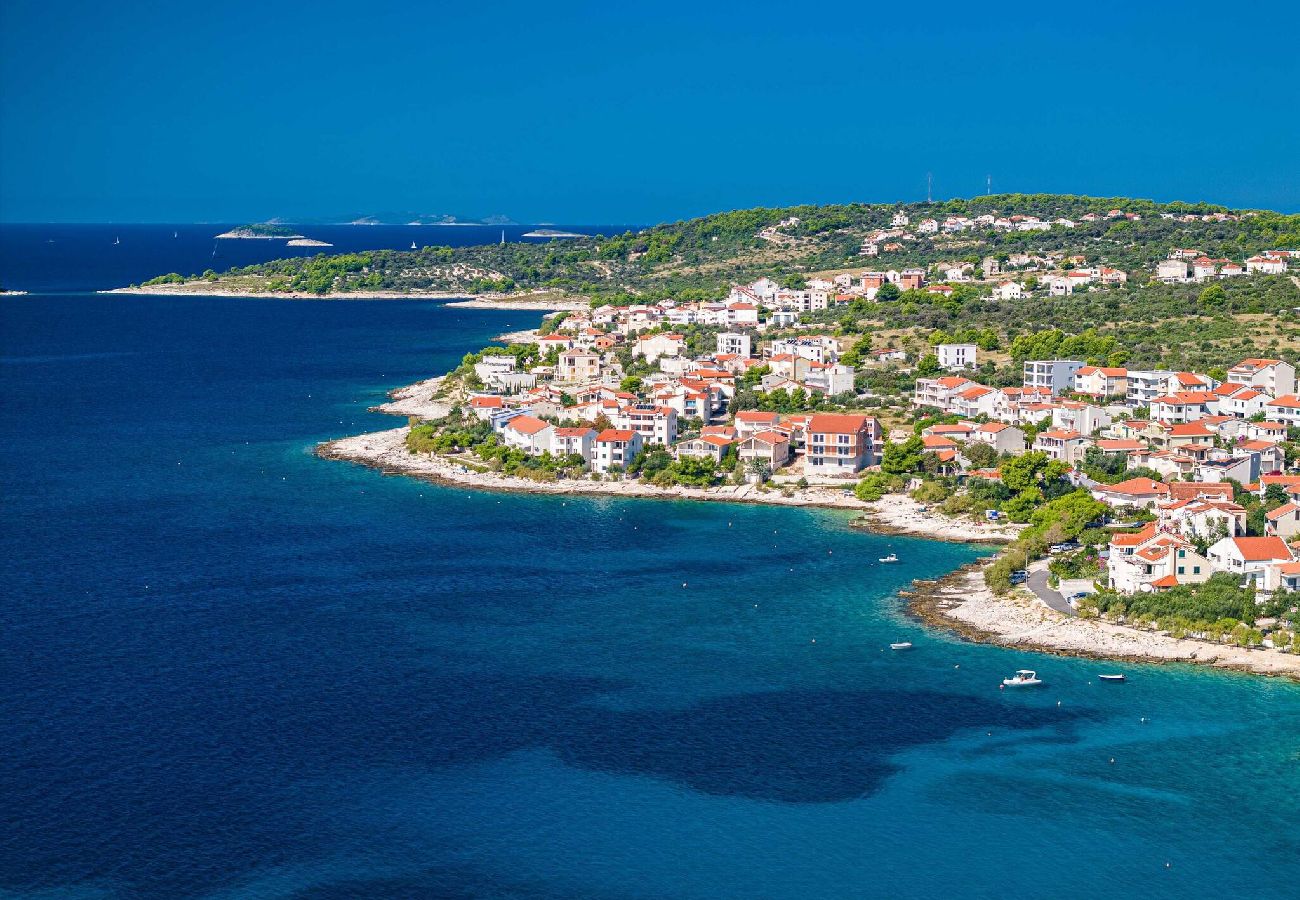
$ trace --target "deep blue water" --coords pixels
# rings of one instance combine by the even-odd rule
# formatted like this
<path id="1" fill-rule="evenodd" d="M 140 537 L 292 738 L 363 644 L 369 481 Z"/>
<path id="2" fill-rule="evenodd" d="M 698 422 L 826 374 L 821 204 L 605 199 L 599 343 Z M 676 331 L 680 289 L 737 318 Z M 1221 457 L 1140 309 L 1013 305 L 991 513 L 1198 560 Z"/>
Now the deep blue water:
<path id="1" fill-rule="evenodd" d="M 838 512 L 650 501 L 511 496 L 446 489 L 312 456 L 317 440 L 394 424 L 365 410 L 389 388 L 441 370 L 523 316 L 421 303 L 31 295 L 0 299 L 0 852 L 0 894 L 28 897 L 1133 897 L 1293 897 L 1300 878 L 1300 688 L 1292 684 L 1187 668 L 1127 666 L 1130 684 L 1098 685 L 1094 675 L 1117 666 L 965 644 L 907 620 L 895 595 L 910 577 L 937 575 L 979 554 L 975 548 L 857 533 Z M 998 679 L 1027 664 L 1050 683 L 1037 693 L 999 693 Z M 910 655 L 881 649 L 901 637 L 918 643 Z M 904 565 L 875 563 L 890 548 Z"/>
<path id="2" fill-rule="evenodd" d="M 215 240 L 215 236 L 236 226 L 229 224 L 145 224 L 99 225 L 57 224 L 29 225 L 0 223 L 0 285 L 3 289 L 55 292 L 108 289 L 142 282 L 157 275 L 172 272 L 188 275 L 211 269 L 219 271 L 280 258 L 381 249 L 408 250 L 413 242 L 418 246 L 462 246 L 497 242 L 504 231 L 507 242 L 543 243 L 555 239 L 522 237 L 538 226 L 516 225 L 502 226 L 308 225 L 292 227 L 306 236 L 333 244 L 333 248 L 289 247 L 284 240 Z M 548 226 L 556 230 L 586 234 L 621 234 L 628 226 Z"/>

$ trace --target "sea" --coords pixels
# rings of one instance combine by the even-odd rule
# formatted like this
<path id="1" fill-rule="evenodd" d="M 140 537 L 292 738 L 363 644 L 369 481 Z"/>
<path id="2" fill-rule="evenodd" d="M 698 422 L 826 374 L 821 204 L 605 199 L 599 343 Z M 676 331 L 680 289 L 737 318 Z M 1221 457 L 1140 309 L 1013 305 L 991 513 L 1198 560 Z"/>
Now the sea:
<path id="1" fill-rule="evenodd" d="M 898 590 L 978 558 L 991 548 L 868 534 L 841 511 L 611 498 L 507 495 L 447 488 L 313 455 L 316 442 L 398 424 L 367 410 L 393 388 L 443 371 L 505 330 L 534 326 L 539 313 L 460 309 L 429 301 L 314 301 L 94 294 L 162 272 L 203 269 L 214 226 L 5 226 L 0 229 L 0 285 L 29 293 L 0 299 L 0 898 L 900 898 L 1295 897 L 1300 880 L 1300 684 L 1186 666 L 1133 665 L 1035 654 L 966 642 L 909 618 Z M 409 246 L 409 236 L 354 225 L 335 247 Z M 1034 668 L 1047 684 L 1038 690 L 998 691 L 1001 677 Z M 221 253 L 283 253 L 261 241 Z M 1097 681 L 1115 670 L 1129 675 L 1124 685 Z"/>

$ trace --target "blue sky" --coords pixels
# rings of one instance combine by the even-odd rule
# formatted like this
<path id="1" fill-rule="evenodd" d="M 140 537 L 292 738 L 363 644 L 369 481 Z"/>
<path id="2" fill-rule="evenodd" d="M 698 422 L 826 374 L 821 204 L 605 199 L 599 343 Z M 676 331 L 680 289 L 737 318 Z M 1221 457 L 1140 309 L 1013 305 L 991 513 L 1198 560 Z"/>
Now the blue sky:
<path id="1" fill-rule="evenodd" d="M 404 210 L 477 216 L 506 213 L 520 221 L 650 223 L 725 209 L 797 203 L 923 199 L 929 171 L 937 198 L 982 193 L 989 174 L 997 191 L 1046 191 L 1196 200 L 1300 212 L 1300 119 L 1292 96 L 1300 78 L 1300 3 L 1094 2 L 1087 4 L 930 2 L 922 4 L 772 3 L 398 2 L 64 2 L 5 0 L 0 5 L 0 219 L 8 221 L 230 221 Z"/>

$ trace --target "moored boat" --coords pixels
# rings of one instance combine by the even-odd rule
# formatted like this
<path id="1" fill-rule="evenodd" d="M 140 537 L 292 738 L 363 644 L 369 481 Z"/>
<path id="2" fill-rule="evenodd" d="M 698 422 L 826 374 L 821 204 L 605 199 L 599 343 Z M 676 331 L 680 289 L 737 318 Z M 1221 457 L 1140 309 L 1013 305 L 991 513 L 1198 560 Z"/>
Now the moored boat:
<path id="1" fill-rule="evenodd" d="M 889 644 L 892 650 L 909 650 L 913 648 L 912 642 L 898 642 Z"/>
<path id="2" fill-rule="evenodd" d="M 1124 682 L 1126 679 L 1126 675 L 1122 674 L 1102 674 L 1098 676 L 1099 680 L 1110 682 Z"/>
<path id="3" fill-rule="evenodd" d="M 1038 686 L 1043 684 L 1042 680 L 1038 678 L 1036 672 L 1032 670 L 1018 670 L 1015 675 L 1009 678 L 1004 678 L 1002 682 L 1003 687 L 1017 687 Z"/>
<path id="4" fill-rule="evenodd" d="M 894 553 L 890 553 L 889 555 L 884 557 L 878 558 L 879 563 L 893 563 L 898 561 L 898 556 Z"/>

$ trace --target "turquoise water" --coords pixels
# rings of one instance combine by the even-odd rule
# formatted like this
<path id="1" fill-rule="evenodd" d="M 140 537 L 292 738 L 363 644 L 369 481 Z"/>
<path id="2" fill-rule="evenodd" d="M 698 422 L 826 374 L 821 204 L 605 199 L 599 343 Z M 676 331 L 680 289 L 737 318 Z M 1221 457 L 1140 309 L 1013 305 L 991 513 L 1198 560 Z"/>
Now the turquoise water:
<path id="1" fill-rule="evenodd" d="M 442 488 L 312 456 L 315 441 L 395 423 L 364 411 L 389 388 L 441 370 L 503 329 L 531 324 L 517 313 L 458 311 L 427 304 L 31 296 L 0 302 L 0 490 L 6 511 L 0 545 L 0 891 L 28 897 L 1081 897 L 1295 896 L 1300 864 L 1300 688 L 1288 683 L 1185 668 L 1128 666 L 1129 684 L 1099 685 L 1094 675 L 1120 666 L 968 645 L 909 621 L 895 594 L 910 578 L 937 576 L 983 552 L 976 548 L 858 533 L 840 512 L 650 501 L 511 496 Z M 1049 682 L 1039 692 L 999 693 L 999 678 L 1026 665 Z M 911 654 L 881 649 L 899 638 L 917 642 Z M 903 565 L 875 563 L 892 548 Z"/>

